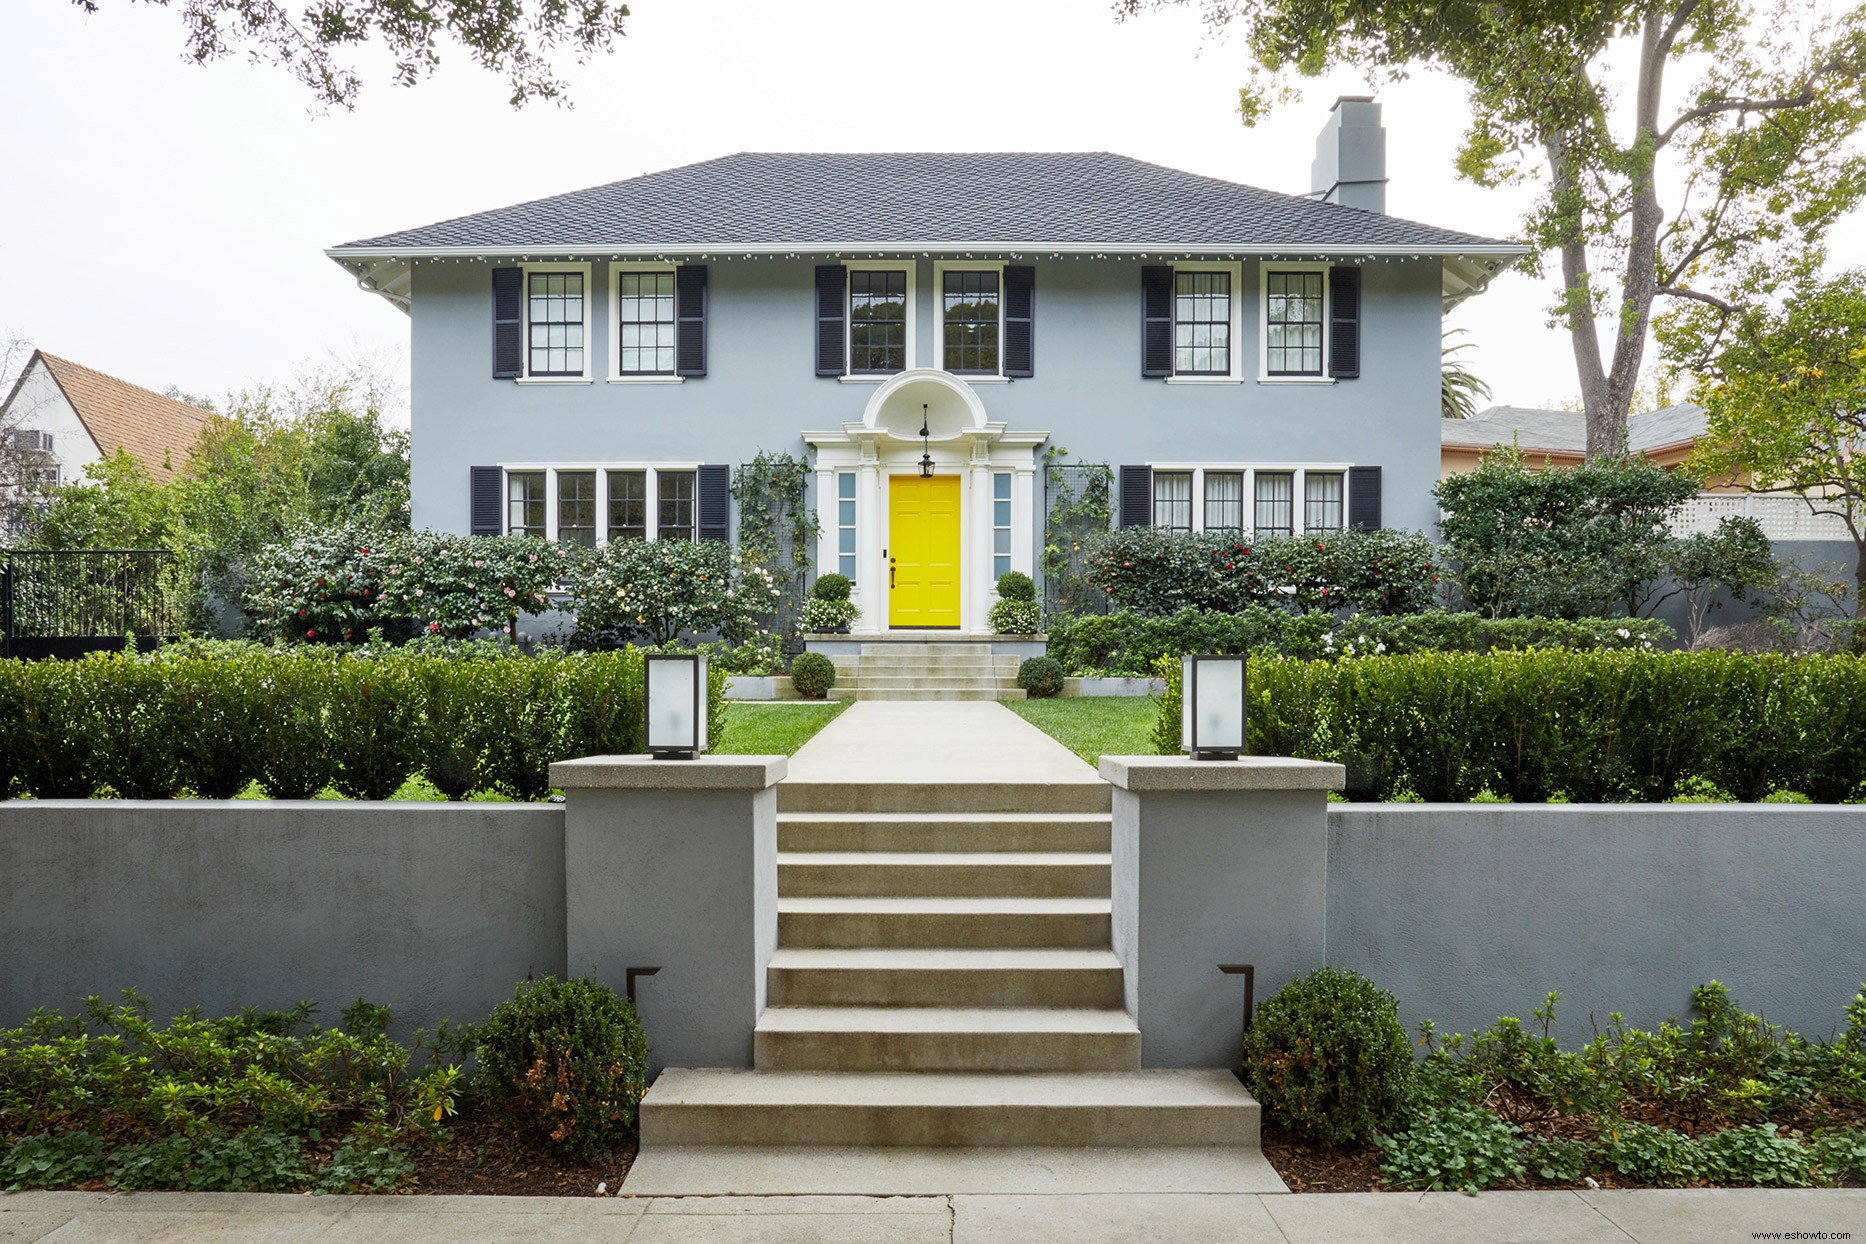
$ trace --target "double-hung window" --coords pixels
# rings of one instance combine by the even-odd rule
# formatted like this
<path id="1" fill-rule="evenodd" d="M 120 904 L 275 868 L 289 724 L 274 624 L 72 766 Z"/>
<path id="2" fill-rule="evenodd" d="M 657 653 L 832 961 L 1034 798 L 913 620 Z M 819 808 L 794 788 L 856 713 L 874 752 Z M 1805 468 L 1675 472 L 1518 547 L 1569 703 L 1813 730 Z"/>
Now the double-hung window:
<path id="1" fill-rule="evenodd" d="M 647 473 L 642 470 L 613 470 L 608 473 L 608 539 L 645 539 L 647 534 Z"/>
<path id="2" fill-rule="evenodd" d="M 1161 529 L 1188 532 L 1192 531 L 1192 473 L 1188 471 L 1156 471 L 1153 475 L 1154 502 L 1153 525 Z"/>
<path id="3" fill-rule="evenodd" d="M 528 273 L 527 320 L 527 375 L 542 378 L 570 378 L 586 376 L 585 333 L 587 318 L 586 275 L 578 271 L 533 271 Z"/>
<path id="4" fill-rule="evenodd" d="M 557 534 L 560 543 L 594 547 L 596 543 L 597 526 L 596 476 L 594 471 L 558 471 L 556 475 L 558 494 Z"/>
<path id="5" fill-rule="evenodd" d="M 996 270 L 944 270 L 941 275 L 942 364 L 946 371 L 965 374 L 998 375 L 1000 370 L 1001 323 L 1000 272 Z"/>
<path id="6" fill-rule="evenodd" d="M 1324 377 L 1325 314 L 1324 295 L 1327 274 L 1322 270 L 1271 270 L 1265 272 L 1264 285 L 1265 312 L 1264 371 L 1267 377 Z"/>
<path id="7" fill-rule="evenodd" d="M 1344 525 L 1344 504 L 1343 476 L 1337 472 L 1308 472 L 1304 479 L 1304 529 L 1308 532 L 1339 531 Z"/>
<path id="8" fill-rule="evenodd" d="M 676 334 L 675 292 L 675 272 L 670 269 L 647 271 L 622 270 L 616 277 L 616 300 L 618 331 L 618 350 L 616 371 L 619 376 L 671 376 L 675 374 Z"/>
<path id="9" fill-rule="evenodd" d="M 1184 376 L 1229 376 L 1232 371 L 1232 276 L 1229 271 L 1175 271 L 1174 330 L 1174 374 Z"/>
<path id="10" fill-rule="evenodd" d="M 1243 526 L 1243 473 L 1238 471 L 1207 471 L 1203 472 L 1204 490 L 1203 529 L 1209 531 L 1241 531 Z"/>
<path id="11" fill-rule="evenodd" d="M 884 374 L 906 370 L 908 354 L 908 272 L 898 269 L 853 270 L 848 273 L 849 305 L 849 371 L 853 374 Z"/>
<path id="12" fill-rule="evenodd" d="M 695 473 L 691 471 L 658 471 L 656 475 L 658 495 L 657 538 L 663 540 L 676 539 L 691 540 L 695 538 Z"/>
<path id="13" fill-rule="evenodd" d="M 511 534 L 544 538 L 546 534 L 546 474 L 542 471 L 510 472 L 507 477 L 508 497 L 507 531 Z"/>
<path id="14" fill-rule="evenodd" d="M 1294 498 L 1292 473 L 1260 471 L 1255 473 L 1255 531 L 1265 535 L 1293 535 Z"/>

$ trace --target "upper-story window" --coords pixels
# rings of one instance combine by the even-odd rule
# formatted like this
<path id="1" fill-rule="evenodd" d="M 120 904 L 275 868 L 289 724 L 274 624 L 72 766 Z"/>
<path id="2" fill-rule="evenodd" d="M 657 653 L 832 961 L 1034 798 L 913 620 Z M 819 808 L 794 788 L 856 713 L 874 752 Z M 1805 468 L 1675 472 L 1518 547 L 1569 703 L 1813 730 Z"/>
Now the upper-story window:
<path id="1" fill-rule="evenodd" d="M 618 335 L 617 375 L 625 376 L 672 376 L 675 372 L 676 343 L 675 272 L 670 269 L 658 271 L 624 271 L 618 274 L 616 292 Z"/>
<path id="2" fill-rule="evenodd" d="M 550 271 L 528 272 L 527 323 L 527 374 L 536 377 L 580 377 L 586 374 L 585 328 L 587 320 L 586 277 L 582 272 Z"/>
<path id="3" fill-rule="evenodd" d="M 1228 376 L 1231 372 L 1232 281 L 1230 272 L 1222 271 L 1177 271 L 1175 275 L 1174 374 L 1190 376 Z"/>
<path id="4" fill-rule="evenodd" d="M 941 279 L 942 365 L 948 372 L 995 375 L 1000 371 L 1000 273 L 996 270 L 945 270 Z"/>
<path id="5" fill-rule="evenodd" d="M 1274 377 L 1297 376 L 1321 377 L 1323 373 L 1325 320 L 1324 301 L 1326 274 L 1322 270 L 1267 271 L 1265 277 L 1265 374 Z"/>
<path id="6" fill-rule="evenodd" d="M 882 374 L 905 370 L 908 365 L 908 272 L 897 269 L 883 270 L 851 270 L 848 276 L 849 302 L 849 371 L 855 374 Z"/>

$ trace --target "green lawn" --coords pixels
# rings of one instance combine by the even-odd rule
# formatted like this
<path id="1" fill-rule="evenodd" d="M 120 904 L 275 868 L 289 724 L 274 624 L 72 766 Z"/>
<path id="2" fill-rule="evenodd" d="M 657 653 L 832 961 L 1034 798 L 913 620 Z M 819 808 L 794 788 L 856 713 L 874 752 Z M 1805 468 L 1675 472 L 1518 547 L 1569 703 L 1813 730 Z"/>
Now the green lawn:
<path id="1" fill-rule="evenodd" d="M 717 754 L 792 754 L 847 707 L 851 700 L 821 702 L 761 702 L 731 701 L 726 707 L 726 723 L 720 739 L 709 749 Z"/>
<path id="2" fill-rule="evenodd" d="M 1153 753 L 1149 737 L 1157 718 L 1159 702 L 1156 697 L 1094 697 L 1005 701 L 1004 705 L 1065 745 L 1093 766 L 1103 754 L 1128 755 Z"/>

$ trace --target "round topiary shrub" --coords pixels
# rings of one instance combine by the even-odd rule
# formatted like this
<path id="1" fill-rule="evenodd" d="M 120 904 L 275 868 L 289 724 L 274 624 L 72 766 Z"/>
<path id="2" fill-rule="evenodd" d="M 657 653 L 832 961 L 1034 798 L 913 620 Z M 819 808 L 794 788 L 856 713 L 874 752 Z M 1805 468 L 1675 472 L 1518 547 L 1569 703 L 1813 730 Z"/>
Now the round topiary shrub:
<path id="1" fill-rule="evenodd" d="M 797 656 L 793 661 L 791 669 L 791 680 L 795 689 L 808 698 L 817 699 L 824 698 L 828 690 L 834 686 L 836 679 L 836 672 L 833 664 L 828 657 L 820 653 L 806 652 Z"/>
<path id="2" fill-rule="evenodd" d="M 810 594 L 814 599 L 828 601 L 849 601 L 851 593 L 851 581 L 846 577 L 837 573 L 825 573 L 817 577 L 810 590 Z"/>
<path id="3" fill-rule="evenodd" d="M 1394 997 L 1357 972 L 1324 967 L 1287 984 L 1260 1007 L 1243 1043 L 1244 1069 L 1266 1116 L 1298 1136 L 1333 1145 L 1368 1140 L 1389 1124 L 1401 1110 L 1414 1066 L 1409 1042 L 1399 1020 Z"/>
<path id="4" fill-rule="evenodd" d="M 477 1086 L 492 1106 L 529 1137 L 568 1158 L 587 1161 L 616 1147 L 634 1127 L 639 1103 L 645 1087 L 648 1046 L 633 1007 L 606 986 L 587 980 L 557 981 L 549 976 L 520 984 L 514 998 L 499 1004 L 479 1030 Z"/>
<path id="5" fill-rule="evenodd" d="M 1017 685 L 1034 698 L 1044 698 L 1056 696 L 1063 687 L 1065 671 L 1060 661 L 1047 655 L 1027 658 L 1020 663 L 1017 676 Z"/>
<path id="6" fill-rule="evenodd" d="M 1029 576 L 1017 571 L 1010 571 L 998 577 L 997 588 L 1000 600 L 1033 601 L 1037 598 L 1034 583 Z"/>

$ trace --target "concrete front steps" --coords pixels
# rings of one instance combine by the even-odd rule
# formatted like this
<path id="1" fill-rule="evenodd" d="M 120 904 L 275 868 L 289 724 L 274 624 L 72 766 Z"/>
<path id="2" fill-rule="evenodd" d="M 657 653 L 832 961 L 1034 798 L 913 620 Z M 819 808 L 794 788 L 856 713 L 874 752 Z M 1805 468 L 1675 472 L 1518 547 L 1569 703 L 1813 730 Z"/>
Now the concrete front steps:
<path id="1" fill-rule="evenodd" d="M 642 1153 L 626 1187 L 633 1193 L 1025 1191 L 1281 1191 L 1283 1186 L 1258 1150 L 1259 1106 L 1229 1070 L 1140 1069 L 1140 1032 L 1125 1008 L 1124 972 L 1112 949 L 1109 787 L 1099 782 L 786 782 L 778 786 L 778 945 L 767 970 L 768 1007 L 755 1026 L 752 1070 L 667 1069 L 641 1103 Z"/>
<path id="2" fill-rule="evenodd" d="M 837 682 L 830 692 L 831 697 L 858 700 L 992 700 L 1025 698 L 1026 692 L 1015 685 L 1019 658 L 1012 655 L 993 655 L 988 646 L 976 643 L 936 643 L 911 644 L 890 642 L 862 645 L 857 655 L 833 658 L 837 671 Z"/>

